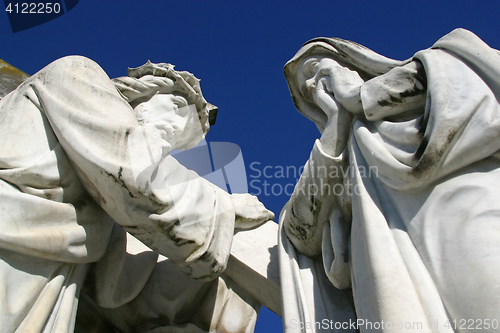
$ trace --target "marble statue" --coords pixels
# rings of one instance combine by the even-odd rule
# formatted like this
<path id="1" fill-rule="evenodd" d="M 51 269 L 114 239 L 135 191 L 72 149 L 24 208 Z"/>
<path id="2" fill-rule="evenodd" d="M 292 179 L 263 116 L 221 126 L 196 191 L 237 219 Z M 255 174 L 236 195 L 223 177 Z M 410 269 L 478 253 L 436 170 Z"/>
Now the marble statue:
<path id="1" fill-rule="evenodd" d="M 78 317 L 77 332 L 134 331 L 149 332 L 252 332 L 260 303 L 223 273 L 228 263 L 234 230 L 252 228 L 275 217 L 255 197 L 244 194 L 228 194 L 178 163 L 169 153 L 173 149 L 188 149 L 204 138 L 210 126 L 213 107 L 203 98 L 198 79 L 188 72 L 176 72 L 170 64 L 148 64 L 128 71 L 130 76 L 111 80 L 97 64 L 84 57 L 72 56 L 57 60 L 27 79 L 15 90 L 0 100 L 1 151 L 0 156 L 0 205 L 2 230 L 0 234 L 0 332 L 73 332 L 80 298 L 85 305 Z M 129 316 L 120 328 L 85 320 L 101 310 L 107 312 L 96 317 L 106 318 L 115 309 L 121 310 L 118 316 Z M 137 254 L 125 251 L 127 238 L 139 240 L 169 260 L 160 264 L 157 254 L 151 251 Z"/>
<path id="2" fill-rule="evenodd" d="M 317 38 L 307 42 L 285 66 L 284 70 L 295 107 L 318 126 L 321 136 L 316 142 L 293 194 L 281 213 L 279 251 L 284 323 L 287 332 L 343 331 L 380 332 L 463 332 L 476 331 L 499 332 L 500 286 L 500 209 L 498 203 L 500 199 L 500 54 L 466 29 L 456 29 L 436 42 L 431 48 L 416 53 L 411 59 L 400 61 L 389 59 L 353 42 L 335 38 Z"/>

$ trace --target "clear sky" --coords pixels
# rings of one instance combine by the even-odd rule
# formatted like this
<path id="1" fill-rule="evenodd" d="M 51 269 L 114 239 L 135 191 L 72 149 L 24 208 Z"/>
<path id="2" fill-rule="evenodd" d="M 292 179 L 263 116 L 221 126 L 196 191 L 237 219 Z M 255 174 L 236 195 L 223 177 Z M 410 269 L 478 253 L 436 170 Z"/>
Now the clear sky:
<path id="1" fill-rule="evenodd" d="M 179 70 L 189 70 L 202 79 L 201 86 L 206 99 L 219 107 L 217 123 L 207 136 L 207 141 L 236 143 L 240 146 L 246 166 L 250 193 L 257 194 L 262 202 L 277 215 L 286 202 L 298 176 L 295 171 L 306 162 L 315 139 L 320 135 L 315 126 L 295 110 L 282 71 L 283 66 L 307 40 L 319 36 L 343 38 L 357 42 L 385 56 L 400 60 L 410 58 L 416 51 L 430 47 L 439 38 L 458 27 L 469 29 L 494 48 L 500 49 L 500 2 L 496 0 L 466 1 L 462 0 L 380 1 L 333 0 L 329 1 L 214 1 L 191 0 L 179 1 L 157 0 L 81 0 L 72 10 L 55 20 L 24 31 L 12 33 L 6 13 L 0 14 L 1 58 L 29 74 L 33 74 L 52 61 L 63 56 L 76 54 L 88 57 L 100 64 L 110 77 L 127 75 L 127 67 L 137 67 L 149 60 L 153 62 L 171 62 Z M 282 330 L 280 318 L 263 308 L 255 332 L 277 332 Z"/>

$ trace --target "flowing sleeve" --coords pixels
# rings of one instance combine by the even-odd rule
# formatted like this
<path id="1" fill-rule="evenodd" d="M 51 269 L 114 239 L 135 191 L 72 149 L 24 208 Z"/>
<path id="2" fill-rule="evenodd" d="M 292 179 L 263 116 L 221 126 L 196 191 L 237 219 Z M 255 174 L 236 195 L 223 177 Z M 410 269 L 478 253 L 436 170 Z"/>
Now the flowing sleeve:
<path id="1" fill-rule="evenodd" d="M 224 270 L 229 256 L 234 226 L 234 212 L 229 194 L 184 167 L 165 152 L 166 144 L 156 129 L 143 127 L 138 124 L 132 108 L 120 95 L 111 81 L 99 66 L 87 58 L 74 56 L 59 59 L 35 75 L 31 83 L 34 101 L 46 115 L 57 138 L 70 160 L 84 186 L 98 204 L 122 227 L 151 248 L 169 258 L 184 272 L 192 277 L 204 280 L 213 279 Z"/>
<path id="2" fill-rule="evenodd" d="M 317 139 L 315 144 L 290 200 L 285 207 L 286 214 L 283 214 L 283 227 L 289 240 L 300 254 L 313 258 L 321 255 L 321 259 L 326 276 L 337 289 L 344 289 L 351 286 L 349 259 L 349 243 L 351 215 L 351 190 L 348 174 L 350 170 L 347 163 L 346 151 L 338 157 L 334 157 L 325 153 L 321 146 L 321 142 Z"/>
<path id="3" fill-rule="evenodd" d="M 289 213 L 284 225 L 287 235 L 298 251 L 311 257 L 315 257 L 321 253 L 321 247 L 325 225 L 329 223 L 332 216 L 342 214 L 343 209 L 348 207 L 348 191 L 343 182 L 344 176 L 348 171 L 343 153 L 337 157 L 330 156 L 323 151 L 320 140 L 316 140 L 309 159 L 305 165 L 304 170 L 287 205 Z"/>
<path id="4" fill-rule="evenodd" d="M 369 121 L 378 121 L 388 117 L 393 116 L 423 108 L 425 106 L 427 85 L 425 71 L 420 61 L 416 60 L 403 66 L 394 68 L 384 74 L 375 77 L 367 81 L 362 85 L 360 94 L 364 113 L 366 117 Z"/>

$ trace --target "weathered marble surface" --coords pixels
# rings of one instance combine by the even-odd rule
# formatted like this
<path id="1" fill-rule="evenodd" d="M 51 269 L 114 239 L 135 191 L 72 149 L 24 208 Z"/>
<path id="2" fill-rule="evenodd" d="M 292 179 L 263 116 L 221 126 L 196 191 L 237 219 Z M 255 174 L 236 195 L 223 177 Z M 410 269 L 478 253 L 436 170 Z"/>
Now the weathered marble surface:
<path id="1" fill-rule="evenodd" d="M 0 59 L 0 99 L 15 89 L 25 80 L 29 77 L 29 75 Z"/>
<path id="2" fill-rule="evenodd" d="M 333 331 L 353 331 L 357 327 L 363 332 L 469 332 L 471 321 L 487 332 L 498 332 L 498 314 L 500 295 L 496 290 L 500 282 L 499 186 L 500 164 L 500 53 L 490 47 L 469 31 L 458 29 L 440 39 L 430 49 L 417 52 L 413 58 L 405 61 L 391 60 L 352 42 L 333 38 L 320 38 L 307 42 L 285 66 L 285 75 L 297 109 L 316 124 L 322 136 L 316 141 L 301 178 L 290 200 L 282 211 L 279 252 L 284 321 L 287 332 L 315 332 L 318 327 Z M 359 325 L 348 325 L 357 318 Z"/>
<path id="3" fill-rule="evenodd" d="M 278 248 L 277 244 L 278 226 L 276 223 L 270 221 L 255 229 L 239 231 L 234 237 L 226 274 L 241 286 L 263 305 L 280 316 L 282 315 L 282 311 L 278 261 Z"/>
<path id="4" fill-rule="evenodd" d="M 182 166 L 168 154 L 173 149 L 186 149 L 195 145 L 204 137 L 209 127 L 209 113 L 213 108 L 202 96 L 198 80 L 188 72 L 176 72 L 170 64 L 150 64 L 130 71 L 130 76 L 112 81 L 96 63 L 84 57 L 73 56 L 57 60 L 31 77 L 0 101 L 1 150 L 0 155 L 0 205 L 2 225 L 0 236 L 0 269 L 2 288 L 5 292 L 0 300 L 0 332 L 71 332 L 74 328 L 79 296 L 86 277 L 88 282 L 81 297 L 88 304 L 86 315 L 92 315 L 92 302 L 101 308 L 121 309 L 136 301 L 128 310 L 140 315 L 140 328 L 123 323 L 122 331 L 147 330 L 157 332 L 172 329 L 199 331 L 229 328 L 233 331 L 252 331 L 259 305 L 250 294 L 222 274 L 229 259 L 234 230 L 254 227 L 274 217 L 256 198 L 249 195 L 230 195 Z M 157 262 L 157 255 L 151 251 L 136 256 L 126 251 L 126 234 L 123 229 L 169 259 L 167 266 Z M 240 321 L 228 320 L 234 310 Z M 77 325 L 80 331 L 91 332 L 90 328 Z M 165 282 L 170 275 L 176 278 Z"/>
<path id="5" fill-rule="evenodd" d="M 131 235 L 127 234 L 126 252 L 137 257 L 138 261 L 158 257 L 151 279 L 133 300 L 117 308 L 109 309 L 99 306 L 85 292 L 81 293 L 78 314 L 79 326 L 76 332 L 99 332 L 106 331 L 110 325 L 123 331 L 132 331 L 146 328 L 153 318 L 168 317 L 175 313 L 180 313 L 179 309 L 197 307 L 202 310 L 192 317 L 192 322 L 176 328 L 198 332 L 208 317 L 213 325 L 210 331 L 227 332 L 241 331 L 242 326 L 246 328 L 245 332 L 253 332 L 253 322 L 256 318 L 256 313 L 244 310 L 249 307 L 244 302 L 257 309 L 261 303 L 279 315 L 281 308 L 277 256 L 277 224 L 270 221 L 258 228 L 238 231 L 235 235 L 227 268 L 219 279 L 211 283 L 201 283 L 187 278 L 179 272 L 166 257 L 157 255 L 150 249 Z M 162 327 L 156 329 L 168 332 L 174 327 Z M 130 267 L 133 272 L 140 266 L 135 263 Z M 246 327 L 246 323 L 252 324 Z"/>

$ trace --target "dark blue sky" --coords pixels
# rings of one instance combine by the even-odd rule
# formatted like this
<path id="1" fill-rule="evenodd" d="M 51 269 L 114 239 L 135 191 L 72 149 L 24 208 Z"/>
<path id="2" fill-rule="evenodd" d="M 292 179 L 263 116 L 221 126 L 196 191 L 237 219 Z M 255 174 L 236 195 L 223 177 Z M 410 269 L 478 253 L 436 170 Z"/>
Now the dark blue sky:
<path id="1" fill-rule="evenodd" d="M 418 50 L 430 47 L 436 40 L 457 27 L 468 28 L 494 48 L 500 48 L 500 2 L 496 0 L 468 1 L 350 1 L 228 1 L 108 0 L 104 1 L 80 0 L 76 7 L 63 16 L 37 27 L 13 34 L 6 13 L 0 14 L 1 58 L 31 75 L 58 57 L 75 54 L 91 58 L 101 65 L 111 78 L 126 75 L 128 67 L 138 67 L 148 60 L 176 64 L 176 69 L 192 71 L 201 80 L 202 89 L 207 100 L 220 108 L 217 122 L 207 137 L 207 141 L 225 141 L 240 145 L 246 166 L 250 193 L 259 194 L 261 201 L 278 215 L 297 177 L 292 171 L 305 163 L 318 133 L 314 125 L 296 111 L 292 103 L 282 71 L 283 66 L 307 40 L 318 36 L 339 37 L 357 42 L 385 56 L 401 60 L 411 57 Z M 264 310 L 257 326 L 256 332 L 275 332 L 281 330 L 281 323 L 278 317 Z M 281 168 L 290 170 L 288 174 L 280 174 Z"/>

